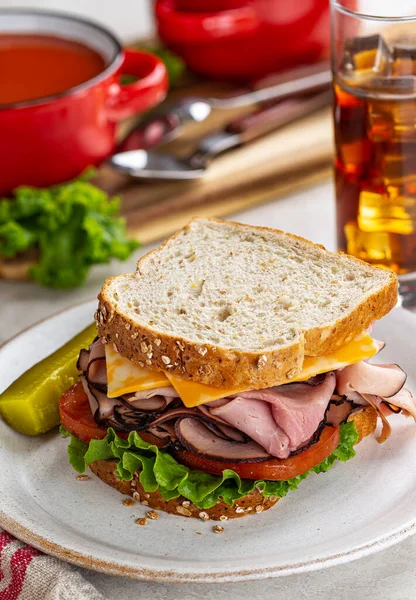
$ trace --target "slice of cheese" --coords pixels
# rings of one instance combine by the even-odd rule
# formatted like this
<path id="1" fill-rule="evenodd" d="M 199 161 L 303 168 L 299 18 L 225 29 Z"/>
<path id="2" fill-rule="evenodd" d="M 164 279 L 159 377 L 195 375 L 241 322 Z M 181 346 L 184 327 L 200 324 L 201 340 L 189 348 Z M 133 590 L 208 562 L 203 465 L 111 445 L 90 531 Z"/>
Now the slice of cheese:
<path id="1" fill-rule="evenodd" d="M 108 397 L 113 398 L 126 394 L 138 391 L 163 387 L 170 386 L 170 382 L 162 371 L 153 371 L 135 364 L 128 359 L 115 352 L 113 348 L 107 344 L 105 348 L 107 370 L 108 390 Z"/>
<path id="2" fill-rule="evenodd" d="M 146 368 L 142 368 L 117 354 L 112 348 L 107 345 L 106 350 L 108 386 L 108 397 L 116 397 L 120 395 L 137 391 L 172 385 L 180 396 L 185 406 L 192 407 L 219 399 L 245 390 L 235 389 L 218 388 L 179 378 L 168 373 L 153 371 Z M 369 358 L 377 353 L 378 349 L 376 342 L 367 334 L 363 333 L 347 345 L 326 356 L 316 357 L 305 357 L 302 370 L 292 378 L 289 382 L 304 381 L 315 375 L 338 369 Z"/>
<path id="3" fill-rule="evenodd" d="M 234 389 L 218 388 L 192 381 L 181 379 L 168 373 L 167 374 L 168 378 L 182 400 L 185 406 L 189 408 L 229 396 L 248 389 L 246 388 L 238 388 Z"/>
<path id="4" fill-rule="evenodd" d="M 371 357 L 377 353 L 378 349 L 377 345 L 368 334 L 363 333 L 350 343 L 329 355 L 320 357 L 305 357 L 302 370 L 291 379 L 290 383 L 298 381 L 304 381 L 315 375 L 338 369 Z M 186 407 L 193 407 L 247 390 L 243 388 L 235 389 L 217 388 L 191 381 L 183 380 L 166 372 L 167 377 L 181 398 Z"/>
<path id="5" fill-rule="evenodd" d="M 317 357 L 305 357 L 302 369 L 290 382 L 300 381 L 304 381 L 315 375 L 342 368 L 348 365 L 353 364 L 372 357 L 378 352 L 378 345 L 368 334 L 363 333 L 348 344 L 340 348 L 329 355 Z"/>

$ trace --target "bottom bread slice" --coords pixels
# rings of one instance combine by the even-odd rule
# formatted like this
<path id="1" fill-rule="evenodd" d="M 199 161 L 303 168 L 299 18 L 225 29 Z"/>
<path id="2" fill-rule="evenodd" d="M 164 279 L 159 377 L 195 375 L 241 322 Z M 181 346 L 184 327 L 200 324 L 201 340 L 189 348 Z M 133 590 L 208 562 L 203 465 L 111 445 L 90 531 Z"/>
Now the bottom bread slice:
<path id="1" fill-rule="evenodd" d="M 103 481 L 123 494 L 132 496 L 146 506 L 156 510 L 161 510 L 171 514 L 182 516 L 199 518 L 203 520 L 221 520 L 227 518 L 237 518 L 264 511 L 275 505 L 279 498 L 272 496 L 267 498 L 263 496 L 262 492 L 255 490 L 246 496 L 240 499 L 231 506 L 224 502 L 220 502 L 210 509 L 201 509 L 182 496 L 169 501 L 165 501 L 158 490 L 150 493 L 145 492 L 139 480 L 139 472 L 136 472 L 131 481 L 124 481 L 119 479 L 116 474 L 117 461 L 113 460 L 99 460 L 90 465 L 90 470 Z M 353 420 L 359 436 L 358 442 L 368 435 L 374 432 L 377 424 L 377 414 L 374 408 L 369 405 L 350 415 L 349 421 Z"/>

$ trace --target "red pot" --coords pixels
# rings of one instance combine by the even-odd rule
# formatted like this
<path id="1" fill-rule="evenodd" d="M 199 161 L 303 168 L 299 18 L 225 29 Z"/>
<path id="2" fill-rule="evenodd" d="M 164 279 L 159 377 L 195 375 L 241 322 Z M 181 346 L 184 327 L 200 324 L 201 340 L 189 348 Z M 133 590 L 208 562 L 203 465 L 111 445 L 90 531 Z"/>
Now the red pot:
<path id="1" fill-rule="evenodd" d="M 110 156 L 115 147 L 115 133 L 116 123 L 129 116 L 147 109 L 162 101 L 166 94 L 168 85 L 166 70 L 163 63 L 149 52 L 123 51 L 117 39 L 107 30 L 96 24 L 76 18 L 52 13 L 0 10 L 0 32 L 37 33 L 68 37 L 93 48 L 105 59 L 106 68 L 94 78 L 61 94 L 32 101 L 0 106 L 0 195 L 8 194 L 12 189 L 22 184 L 46 186 L 71 179 L 79 174 L 90 165 L 97 165 Z M 120 74 L 129 74 L 140 78 L 137 82 L 124 86 L 119 85 Z"/>
<path id="2" fill-rule="evenodd" d="M 254 0 L 232 10 L 222 10 L 214 12 L 182 12 L 177 9 L 174 0 L 156 0 L 155 11 L 159 35 L 170 48 L 184 59 L 188 66 L 195 71 L 213 78 L 240 80 L 260 77 L 270 73 L 301 64 L 313 62 L 329 55 L 330 49 L 330 24 L 328 0 Z M 183 8 L 195 2 L 190 0 L 178 0 Z M 227 5 L 230 0 L 215 0 L 216 6 Z M 198 6 L 208 6 L 208 0 L 198 0 Z"/>
<path id="3" fill-rule="evenodd" d="M 251 0 L 175 0 L 175 6 L 178 11 L 191 12 L 211 12 L 234 9 L 249 4 Z"/>

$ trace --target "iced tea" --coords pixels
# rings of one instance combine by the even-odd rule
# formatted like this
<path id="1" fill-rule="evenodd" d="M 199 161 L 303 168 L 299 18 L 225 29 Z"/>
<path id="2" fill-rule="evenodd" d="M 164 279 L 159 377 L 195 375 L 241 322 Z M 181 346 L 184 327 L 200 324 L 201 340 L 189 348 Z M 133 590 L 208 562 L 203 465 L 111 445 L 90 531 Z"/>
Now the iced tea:
<path id="1" fill-rule="evenodd" d="M 334 115 L 336 148 L 335 171 L 336 176 L 337 230 L 339 247 L 356 256 L 373 264 L 382 265 L 393 269 L 398 273 L 416 272 L 416 42 L 403 41 L 387 44 L 383 37 L 379 34 L 345 40 L 342 54 L 343 58 L 334 75 Z"/>

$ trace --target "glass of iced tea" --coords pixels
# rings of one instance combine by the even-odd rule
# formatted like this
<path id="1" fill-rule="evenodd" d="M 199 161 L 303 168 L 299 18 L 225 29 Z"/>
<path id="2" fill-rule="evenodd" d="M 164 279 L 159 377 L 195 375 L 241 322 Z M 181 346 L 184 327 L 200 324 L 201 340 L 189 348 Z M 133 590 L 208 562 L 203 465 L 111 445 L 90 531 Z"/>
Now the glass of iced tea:
<path id="1" fill-rule="evenodd" d="M 373 264 L 392 269 L 399 274 L 400 288 L 404 303 L 416 305 L 416 0 L 331 0 L 332 20 L 332 49 L 334 84 L 334 120 L 336 149 L 335 168 L 338 248 Z"/>

